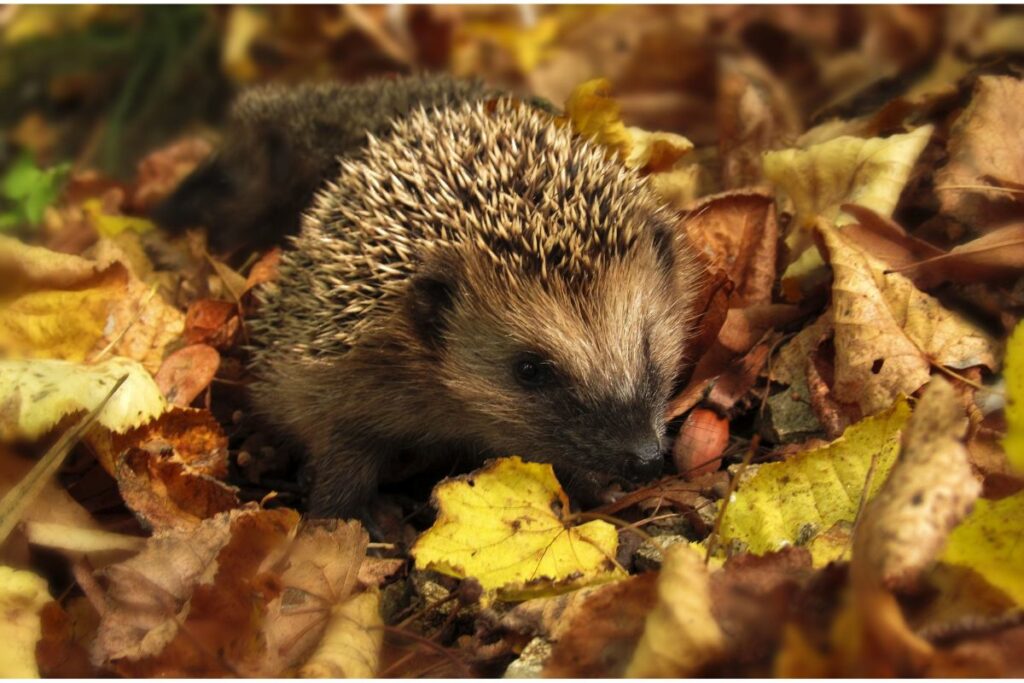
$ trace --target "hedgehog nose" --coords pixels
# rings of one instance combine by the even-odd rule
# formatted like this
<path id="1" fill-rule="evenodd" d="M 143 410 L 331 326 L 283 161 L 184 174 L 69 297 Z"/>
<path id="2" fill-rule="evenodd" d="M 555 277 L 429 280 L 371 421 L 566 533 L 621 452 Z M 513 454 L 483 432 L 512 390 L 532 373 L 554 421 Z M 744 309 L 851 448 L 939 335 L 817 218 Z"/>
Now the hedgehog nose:
<path id="1" fill-rule="evenodd" d="M 660 440 L 652 439 L 636 445 L 627 455 L 625 470 L 625 477 L 635 483 L 642 483 L 658 477 L 662 472 L 664 464 L 664 459 L 662 455 Z"/>

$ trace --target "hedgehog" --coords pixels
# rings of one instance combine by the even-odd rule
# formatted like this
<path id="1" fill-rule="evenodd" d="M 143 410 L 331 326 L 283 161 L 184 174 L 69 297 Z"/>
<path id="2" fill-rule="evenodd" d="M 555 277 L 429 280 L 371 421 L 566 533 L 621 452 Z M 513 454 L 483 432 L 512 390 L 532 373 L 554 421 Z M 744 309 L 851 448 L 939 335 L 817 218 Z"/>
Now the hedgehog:
<path id="1" fill-rule="evenodd" d="M 222 253 L 244 248 L 263 249 L 298 231 L 300 216 L 324 181 L 337 174 L 337 158 L 357 152 L 365 143 L 368 135 L 385 135 L 393 121 L 419 106 L 429 108 L 482 99 L 489 93 L 479 81 L 454 79 L 446 76 L 423 74 L 413 77 L 369 80 L 355 86 L 334 82 L 300 84 L 296 86 L 273 84 L 248 89 L 231 107 L 224 140 L 216 153 L 185 179 L 151 214 L 155 222 L 167 231 L 178 232 L 197 226 L 216 227 L 208 233 L 211 250 Z"/>
<path id="2" fill-rule="evenodd" d="M 513 455 L 552 465 L 576 501 L 592 501 L 614 481 L 629 485 L 659 477 L 664 463 L 665 405 L 684 361 L 683 346 L 692 329 L 693 296 L 700 274 L 693 248 L 676 228 L 679 216 L 657 197 L 645 179 L 550 115 L 511 97 L 469 98 L 439 106 L 422 103 L 393 121 L 384 135 L 369 133 L 358 151 L 338 161 L 336 174 L 317 192 L 281 259 L 278 278 L 258 290 L 259 312 L 250 324 L 253 409 L 263 420 L 302 442 L 309 451 L 313 477 L 307 511 L 323 517 L 361 515 L 382 480 L 435 465 Z"/>

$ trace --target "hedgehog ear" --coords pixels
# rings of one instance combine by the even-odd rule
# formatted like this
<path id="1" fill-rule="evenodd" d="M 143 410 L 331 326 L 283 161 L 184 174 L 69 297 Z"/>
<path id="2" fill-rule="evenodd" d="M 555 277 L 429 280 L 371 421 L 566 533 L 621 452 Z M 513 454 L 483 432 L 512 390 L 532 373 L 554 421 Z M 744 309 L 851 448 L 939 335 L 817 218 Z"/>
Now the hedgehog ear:
<path id="1" fill-rule="evenodd" d="M 408 311 L 414 330 L 427 347 L 436 350 L 441 347 L 446 324 L 446 316 L 451 307 L 455 294 L 455 281 L 451 274 L 439 270 L 415 276 L 409 284 Z"/>

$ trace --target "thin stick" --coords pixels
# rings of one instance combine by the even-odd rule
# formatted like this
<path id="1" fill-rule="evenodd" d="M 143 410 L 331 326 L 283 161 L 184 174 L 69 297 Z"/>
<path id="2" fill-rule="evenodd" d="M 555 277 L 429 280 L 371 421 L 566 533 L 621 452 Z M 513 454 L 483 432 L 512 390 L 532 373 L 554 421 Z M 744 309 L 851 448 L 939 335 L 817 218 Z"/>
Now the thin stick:
<path id="1" fill-rule="evenodd" d="M 727 492 L 718 511 L 712 531 L 708 538 L 705 559 L 705 564 L 709 563 L 724 517 L 725 512 L 737 486 L 759 445 L 760 439 L 760 434 L 755 434 L 751 441 L 738 470 L 736 476 L 732 478 Z"/>

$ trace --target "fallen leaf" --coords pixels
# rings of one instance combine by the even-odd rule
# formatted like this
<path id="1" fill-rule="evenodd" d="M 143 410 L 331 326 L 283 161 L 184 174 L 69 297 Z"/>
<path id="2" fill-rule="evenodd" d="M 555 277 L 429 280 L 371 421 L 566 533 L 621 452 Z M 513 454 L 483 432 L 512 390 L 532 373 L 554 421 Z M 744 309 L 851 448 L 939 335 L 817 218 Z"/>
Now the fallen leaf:
<path id="1" fill-rule="evenodd" d="M 782 141 L 794 137 L 801 129 L 800 112 L 785 87 L 772 72 L 751 55 L 727 55 L 720 58 L 718 64 L 718 92 L 715 108 L 718 121 L 718 144 L 721 161 L 722 185 L 727 188 L 739 188 L 758 184 L 763 181 L 761 157 L 763 153 L 780 146 Z"/>
<path id="2" fill-rule="evenodd" d="M 1019 472 L 1024 472 L 1024 323 L 1019 323 L 1007 342 L 1004 374 L 1007 397 L 1005 411 L 1007 430 L 1002 445 L 1013 468 Z"/>
<path id="3" fill-rule="evenodd" d="M 0 235 L 0 265 L 10 265 L 10 279 L 0 285 L 0 298 L 5 304 L 0 310 L 0 351 L 10 358 L 51 358 L 76 361 L 94 360 L 106 353 L 138 360 L 152 372 L 158 368 L 166 346 L 183 331 L 183 316 L 131 273 L 130 269 L 121 262 L 102 263 L 54 253 L 40 247 L 32 247 Z"/>
<path id="4" fill-rule="evenodd" d="M 550 678 L 622 677 L 644 629 L 647 616 L 657 603 L 656 586 L 658 575 L 652 571 L 608 585 L 584 590 L 589 591 L 584 599 L 567 614 L 559 610 L 548 635 L 555 645 L 543 671 L 544 676 Z M 572 599 L 580 590 L 557 599 Z"/>
<path id="5" fill-rule="evenodd" d="M 884 265 L 851 245 L 839 230 L 820 223 L 819 228 L 834 275 L 831 314 L 836 352 L 834 392 L 837 400 L 858 405 L 866 415 L 874 414 L 890 405 L 898 394 L 912 394 L 927 381 L 932 363 L 960 369 L 978 365 L 997 368 L 997 344 L 985 332 L 962 317 L 946 309 L 934 298 L 921 292 L 905 277 L 897 273 L 884 274 Z"/>
<path id="6" fill-rule="evenodd" d="M 566 114 L 575 131 L 615 151 L 626 165 L 646 174 L 653 174 L 672 169 L 676 161 L 693 149 L 693 143 L 678 134 L 659 132 L 651 133 L 635 127 L 628 127 L 621 121 L 620 106 L 610 97 L 611 83 L 605 79 L 595 79 L 576 86 L 565 105 Z"/>
<path id="7" fill-rule="evenodd" d="M 211 153 L 212 147 L 208 141 L 198 137 L 187 137 L 151 152 L 138 162 L 134 189 L 131 194 L 130 203 L 134 210 L 143 213 L 147 213 L 174 190 L 181 181 L 204 159 Z"/>
<path id="8" fill-rule="evenodd" d="M 206 344 L 224 350 L 233 345 L 241 326 L 238 314 L 239 308 L 237 303 L 205 299 L 194 302 L 188 309 L 185 322 L 184 340 L 190 344 Z"/>
<path id="9" fill-rule="evenodd" d="M 691 243 L 703 249 L 713 267 L 724 271 L 735 285 L 730 302 L 730 308 L 743 308 L 751 305 L 771 303 L 771 296 L 776 276 L 776 245 L 778 237 L 774 201 L 767 193 L 745 190 L 705 197 L 688 211 L 681 224 L 689 236 Z"/>
<path id="10" fill-rule="evenodd" d="M 1016 279 L 1024 270 L 1024 225 L 1019 223 L 996 228 L 978 238 L 953 248 L 947 253 L 942 253 L 892 269 L 911 277 L 919 287 L 925 288 L 948 282 L 973 283 Z"/>
<path id="11" fill-rule="evenodd" d="M 722 544 L 738 546 L 756 555 L 776 551 L 790 544 L 803 544 L 840 521 L 854 522 L 863 493 L 870 499 L 882 485 L 898 454 L 900 431 L 911 413 L 906 401 L 898 401 L 886 411 L 849 427 L 840 438 L 822 447 L 799 453 L 783 462 L 762 464 L 748 480 L 740 485 L 724 514 L 719 532 L 719 539 Z M 865 488 L 872 465 L 874 471 L 866 493 Z"/>
<path id="12" fill-rule="evenodd" d="M 696 675 L 700 669 L 720 656 L 724 648 L 724 636 L 712 613 L 711 593 L 707 568 L 702 557 L 693 549 L 684 544 L 675 544 L 665 551 L 665 558 L 657 580 L 657 603 L 648 615 L 642 635 L 625 674 L 629 677 L 684 677 Z"/>
<path id="13" fill-rule="evenodd" d="M 922 126 L 907 134 L 867 139 L 844 136 L 802 149 L 797 148 L 771 152 L 764 154 L 764 176 L 790 199 L 794 206 L 794 225 L 786 240 L 793 262 L 783 277 L 794 278 L 798 271 L 805 272 L 820 267 L 820 257 L 813 251 L 807 251 L 811 244 L 811 229 L 819 218 L 839 226 L 856 221 L 841 210 L 843 204 L 858 204 L 885 216 L 890 215 L 894 209 L 915 162 L 932 135 L 933 126 Z"/>
<path id="14" fill-rule="evenodd" d="M 1024 532 L 1024 493 L 1018 493 L 996 501 L 978 499 L 971 514 L 951 532 L 941 558 L 943 562 L 973 569 L 992 585 L 1000 589 L 1016 601 L 1017 605 L 1024 605 L 1024 546 L 1020 542 Z"/>
<path id="15" fill-rule="evenodd" d="M 0 565 L 0 611 L 4 616 L 0 623 L 0 676 L 7 678 L 38 678 L 39 672 L 35 655 L 36 644 L 42 636 L 40 612 L 51 599 L 46 581 L 33 573 Z"/>
<path id="16" fill-rule="evenodd" d="M 600 520 L 573 527 L 568 520 L 569 501 L 557 482 L 551 464 L 525 463 L 517 456 L 497 460 L 467 476 L 444 481 L 436 486 L 433 497 L 440 516 L 433 526 L 418 539 L 411 552 L 419 569 L 429 569 L 460 578 L 472 577 L 479 581 L 486 595 L 512 600 L 573 590 L 585 585 L 615 580 L 625 575 L 616 563 L 617 533 L 613 526 Z"/>
<path id="17" fill-rule="evenodd" d="M 142 552 L 127 561 L 108 567 L 101 572 L 108 582 L 106 602 L 93 650 L 93 662 L 127 676 L 243 674 L 240 667 L 264 647 L 259 634 L 263 609 L 274 592 L 258 575 L 262 560 L 283 543 L 298 522 L 298 514 L 289 510 L 261 510 L 251 507 L 214 516 L 191 530 L 156 532 Z"/>
<path id="18" fill-rule="evenodd" d="M 207 388 L 214 377 L 220 365 L 220 356 L 216 349 L 205 344 L 193 344 L 182 348 L 167 356 L 154 378 L 164 396 L 171 405 L 187 407 Z"/>
<path id="19" fill-rule="evenodd" d="M 1019 218 L 1024 198 L 1019 188 L 1024 184 L 1024 165 L 1021 161 L 1021 151 L 1024 147 L 1024 116 L 1017 104 L 1024 95 L 1024 83 L 1014 77 L 982 75 L 977 79 L 971 102 L 954 124 L 948 145 L 949 163 L 935 173 L 936 191 L 944 212 L 969 225 L 982 228 Z"/>
<path id="20" fill-rule="evenodd" d="M 300 675 L 305 678 L 370 678 L 377 675 L 383 638 L 383 623 L 379 614 L 379 595 L 374 591 L 362 593 L 347 601 L 332 608 L 329 622 L 320 645 L 300 671 Z"/>
<path id="21" fill-rule="evenodd" d="M 853 574 L 865 573 L 866 579 L 889 590 L 916 587 L 923 573 L 937 558 L 950 532 L 967 514 L 981 490 L 981 485 L 973 476 L 966 448 L 963 443 L 967 427 L 966 414 L 951 385 L 941 377 L 935 377 L 929 383 L 904 429 L 901 453 L 884 485 L 864 509 L 853 538 Z"/>
<path id="22" fill-rule="evenodd" d="M 98 405 L 121 376 L 128 375 L 125 383 L 98 416 L 98 423 L 112 432 L 124 432 L 161 414 L 167 409 L 163 397 L 149 373 L 137 362 L 122 358 L 114 358 L 92 365 L 85 365 L 58 360 L 0 360 L 0 440 L 35 439 L 46 433 L 67 416 L 81 411 L 86 412 Z"/>

